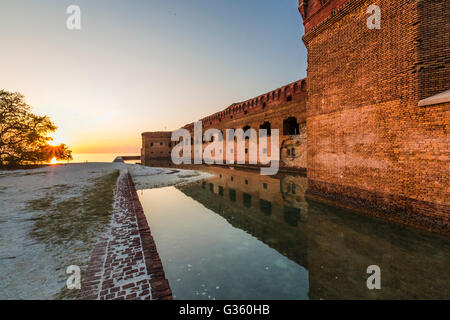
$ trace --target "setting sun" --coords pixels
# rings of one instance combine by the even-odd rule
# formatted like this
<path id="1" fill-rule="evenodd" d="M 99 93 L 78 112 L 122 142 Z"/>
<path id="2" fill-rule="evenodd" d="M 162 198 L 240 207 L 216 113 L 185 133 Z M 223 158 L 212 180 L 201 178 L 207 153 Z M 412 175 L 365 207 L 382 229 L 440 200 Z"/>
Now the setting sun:
<path id="1" fill-rule="evenodd" d="M 50 164 L 57 164 L 58 163 L 56 157 L 53 157 L 50 162 Z"/>

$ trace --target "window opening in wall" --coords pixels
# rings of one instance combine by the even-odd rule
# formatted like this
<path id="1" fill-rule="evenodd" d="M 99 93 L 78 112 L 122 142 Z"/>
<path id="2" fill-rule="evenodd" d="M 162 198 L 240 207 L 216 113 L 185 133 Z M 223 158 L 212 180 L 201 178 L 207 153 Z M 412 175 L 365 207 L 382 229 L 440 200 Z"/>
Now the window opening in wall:
<path id="1" fill-rule="evenodd" d="M 271 136 L 271 123 L 267 121 L 265 122 L 261 125 L 260 124 L 260 129 L 266 129 L 267 131 L 267 136 Z"/>
<path id="2" fill-rule="evenodd" d="M 283 121 L 283 135 L 298 135 L 299 133 L 299 123 L 298 123 L 296 118 L 294 117 L 289 117 Z"/>

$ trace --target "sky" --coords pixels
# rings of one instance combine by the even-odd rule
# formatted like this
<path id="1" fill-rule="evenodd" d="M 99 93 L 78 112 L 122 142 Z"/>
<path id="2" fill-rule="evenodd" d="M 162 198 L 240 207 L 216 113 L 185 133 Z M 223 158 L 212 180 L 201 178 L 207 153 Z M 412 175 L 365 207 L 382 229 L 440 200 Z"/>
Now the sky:
<path id="1" fill-rule="evenodd" d="M 296 0 L 73 0 L 1 0 L 0 5 L 0 29 L 2 33 L 2 47 L 0 51 L 0 89 L 22 93 L 35 113 L 49 115 L 59 128 L 55 138 L 67 144 L 74 153 L 139 153 L 143 131 L 173 130 L 220 110 L 235 102 L 246 100 L 306 76 L 306 49 L 301 40 L 304 31 Z M 81 30 L 70 30 L 66 27 L 67 9 L 71 5 L 78 5 L 81 10 Z"/>

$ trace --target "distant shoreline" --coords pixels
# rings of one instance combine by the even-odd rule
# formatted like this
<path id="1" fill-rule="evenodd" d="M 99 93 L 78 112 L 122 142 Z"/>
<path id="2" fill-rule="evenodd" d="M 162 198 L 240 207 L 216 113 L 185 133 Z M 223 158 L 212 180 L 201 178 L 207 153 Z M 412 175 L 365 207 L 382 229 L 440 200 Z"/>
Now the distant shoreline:
<path id="1" fill-rule="evenodd" d="M 73 160 L 69 161 L 60 161 L 56 164 L 43 163 L 41 164 L 19 165 L 10 166 L 4 167 L 0 167 L 0 171 L 5 170 L 5 171 L 20 170 L 28 170 L 41 168 L 49 166 L 61 165 L 83 163 L 112 163 L 117 156 L 135 156 L 139 153 L 72 153 Z M 126 161 L 125 163 L 135 163 L 139 161 Z"/>
<path id="2" fill-rule="evenodd" d="M 72 154 L 73 158 L 73 160 L 68 162 L 66 161 L 59 162 L 62 163 L 76 163 L 97 162 L 113 162 L 116 157 L 121 156 L 136 156 L 141 154 L 139 152 L 133 153 L 121 153 L 117 152 L 119 153 L 74 153 Z"/>

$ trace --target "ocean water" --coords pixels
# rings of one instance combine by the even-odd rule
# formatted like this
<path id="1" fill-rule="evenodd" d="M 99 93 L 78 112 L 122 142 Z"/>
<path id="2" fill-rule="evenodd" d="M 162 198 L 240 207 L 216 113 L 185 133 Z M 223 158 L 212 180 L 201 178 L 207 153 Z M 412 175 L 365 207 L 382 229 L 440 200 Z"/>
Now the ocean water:
<path id="1" fill-rule="evenodd" d="M 71 155 L 73 156 L 73 160 L 68 163 L 75 163 L 96 162 L 113 162 L 116 157 L 119 156 L 135 156 L 140 154 L 138 153 L 75 153 Z M 127 163 L 133 163 L 138 162 L 140 161 L 127 161 Z M 61 163 L 65 163 L 63 160 Z"/>

